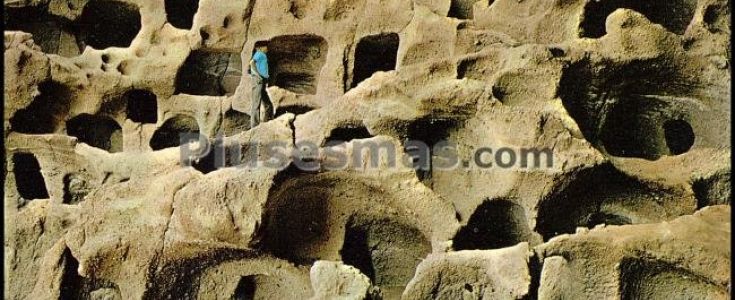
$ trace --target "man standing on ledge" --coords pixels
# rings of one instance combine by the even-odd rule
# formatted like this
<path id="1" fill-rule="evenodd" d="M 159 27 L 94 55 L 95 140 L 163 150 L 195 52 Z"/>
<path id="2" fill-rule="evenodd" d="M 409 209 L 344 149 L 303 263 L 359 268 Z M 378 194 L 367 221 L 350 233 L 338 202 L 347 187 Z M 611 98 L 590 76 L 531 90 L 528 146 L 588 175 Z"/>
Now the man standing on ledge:
<path id="1" fill-rule="evenodd" d="M 253 83 L 253 87 L 251 95 L 252 99 L 251 106 L 251 115 L 250 128 L 253 128 L 261 123 L 260 116 L 260 105 L 263 104 L 265 111 L 265 115 L 262 121 L 263 122 L 270 120 L 273 116 L 273 107 L 266 90 L 266 84 L 269 78 L 268 60 L 266 54 L 268 51 L 267 44 L 263 43 L 256 43 L 255 47 L 256 51 L 254 53 L 252 58 L 249 63 L 250 67 L 250 73 Z"/>

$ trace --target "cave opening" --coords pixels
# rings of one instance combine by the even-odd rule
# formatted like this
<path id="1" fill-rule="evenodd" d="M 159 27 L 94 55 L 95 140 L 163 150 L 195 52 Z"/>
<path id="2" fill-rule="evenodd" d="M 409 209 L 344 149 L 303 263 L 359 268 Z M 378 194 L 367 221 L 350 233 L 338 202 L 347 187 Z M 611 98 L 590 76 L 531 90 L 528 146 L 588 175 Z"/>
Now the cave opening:
<path id="1" fill-rule="evenodd" d="M 292 297 L 288 284 L 283 278 L 258 274 L 254 275 L 242 276 L 239 281 L 230 299 L 235 300 L 273 299 L 287 299 Z"/>
<path id="2" fill-rule="evenodd" d="M 60 290 L 60 294 L 59 299 L 64 300 L 89 299 L 122 299 L 119 287 L 113 282 L 103 279 L 94 277 L 90 278 L 81 276 L 78 272 L 79 262 L 72 254 L 68 247 L 66 248 L 62 256 L 63 264 L 63 273 L 61 277 Z"/>
<path id="3" fill-rule="evenodd" d="M 650 21 L 661 25 L 670 31 L 679 35 L 683 34 L 693 18 L 696 10 L 697 0 L 646 1 L 632 0 L 604 0 L 602 1 L 590 1 L 585 5 L 584 13 L 580 27 L 580 37 L 597 38 L 604 36 L 606 33 L 605 23 L 608 16 L 616 10 L 622 8 L 630 9 L 645 15 Z"/>
<path id="4" fill-rule="evenodd" d="M 122 129 L 117 122 L 107 117 L 87 114 L 81 114 L 65 122 L 68 135 L 76 137 L 80 142 L 85 143 L 91 146 L 105 150 L 111 153 L 121 152 L 123 147 L 122 133 Z"/>
<path id="5" fill-rule="evenodd" d="M 155 124 L 157 121 L 157 98 L 155 94 L 146 90 L 135 89 L 127 92 L 123 96 L 126 100 L 127 117 L 133 122 Z"/>
<path id="6" fill-rule="evenodd" d="M 277 256 L 296 263 L 305 264 L 312 263 L 316 260 L 315 253 L 321 244 L 325 242 L 328 237 L 329 226 L 328 222 L 329 212 L 329 205 L 328 201 L 329 191 L 323 186 L 318 183 L 312 186 L 302 186 L 295 181 L 287 181 L 273 196 L 269 203 L 267 218 L 267 234 L 264 241 L 264 246 Z"/>
<path id="7" fill-rule="evenodd" d="M 695 139 L 693 129 L 689 123 L 683 120 L 677 119 L 673 120 L 667 120 L 663 125 L 665 143 L 668 148 L 670 153 L 674 155 L 677 155 L 685 153 L 693 146 Z"/>
<path id="8" fill-rule="evenodd" d="M 316 35 L 307 34 L 305 35 L 288 35 L 275 37 L 267 42 L 270 67 L 270 81 L 277 86 L 297 94 L 316 94 L 321 70 L 326 61 L 328 49 L 328 43 L 324 38 Z"/>
<path id="9" fill-rule="evenodd" d="M 30 153 L 16 153 L 12 155 L 13 167 L 13 173 L 15 177 L 16 187 L 19 194 L 22 198 L 27 200 L 42 199 L 47 199 L 49 197 L 44 178 L 42 174 L 40 165 L 36 157 Z"/>
<path id="10" fill-rule="evenodd" d="M 387 299 L 399 297 L 414 274 L 415 269 L 418 265 L 431 251 L 431 245 L 425 236 L 416 228 L 391 218 L 354 215 L 348 221 L 346 225 L 344 243 L 340 253 L 344 263 L 355 267 L 371 279 L 372 284 L 380 287 Z"/>
<path id="11" fill-rule="evenodd" d="M 599 224 L 616 225 L 635 224 L 634 219 L 636 215 L 631 214 L 627 206 L 640 204 L 656 197 L 663 198 L 665 194 L 671 192 L 657 187 L 651 187 L 621 172 L 611 165 L 606 164 L 592 168 L 584 170 L 570 178 L 568 183 L 558 185 L 554 190 L 539 203 L 535 231 L 542 235 L 544 241 L 560 234 L 574 233 L 577 227 L 593 228 Z"/>
<path id="12" fill-rule="evenodd" d="M 194 16 L 198 10 L 199 4 L 199 0 L 165 0 L 164 6 L 168 22 L 173 26 L 180 29 L 191 29 L 193 22 Z"/>
<path id="13" fill-rule="evenodd" d="M 36 96 L 28 107 L 19 110 L 10 118 L 11 130 L 17 132 L 31 134 L 45 134 L 54 133 L 67 115 L 69 111 L 71 98 L 69 89 L 65 86 L 59 83 L 52 81 L 43 81 L 38 86 L 39 94 Z"/>
<path id="14" fill-rule="evenodd" d="M 380 34 L 367 36 L 362 38 L 358 43 L 355 51 L 354 66 L 352 80 L 350 87 L 354 88 L 361 82 L 370 77 L 376 72 L 381 71 L 388 71 L 396 69 L 397 55 L 400 40 L 397 33 L 382 33 Z"/>
<path id="15" fill-rule="evenodd" d="M 281 115 L 287 113 L 291 113 L 295 115 L 305 114 L 306 113 L 312 110 L 314 110 L 314 108 L 309 106 L 303 105 L 288 105 L 286 106 L 280 106 L 276 109 L 276 113 L 275 114 L 276 118 Z"/>
<path id="16" fill-rule="evenodd" d="M 199 129 L 198 122 L 193 117 L 184 115 L 177 115 L 165 121 L 154 133 L 149 143 L 150 147 L 154 150 L 159 150 L 172 147 L 177 147 L 191 140 L 196 140 L 199 135 Z"/>
<path id="17" fill-rule="evenodd" d="M 80 17 L 74 24 L 77 28 L 79 49 L 83 49 L 87 46 L 97 49 L 104 49 L 110 47 L 120 47 L 125 48 L 130 46 L 133 40 L 141 29 L 141 17 L 137 6 L 132 4 L 116 1 L 104 0 L 88 2 L 84 8 Z"/>
<path id="18" fill-rule="evenodd" d="M 448 13 L 448 17 L 460 19 L 473 19 L 473 7 L 475 3 L 479 1 L 484 1 L 482 0 L 452 0 L 450 4 L 450 8 Z M 493 0 L 488 0 L 489 4 L 492 4 Z"/>
<path id="19" fill-rule="evenodd" d="M 584 136 L 595 147 L 613 156 L 628 157 L 635 157 L 653 160 L 672 153 L 666 142 L 666 130 L 662 125 L 674 116 L 687 116 L 685 112 L 672 103 L 691 96 L 693 83 L 683 75 L 677 67 L 654 60 L 640 61 L 622 64 L 592 63 L 586 60 L 564 68 L 560 82 L 558 93 L 565 108 L 578 125 Z M 673 124 L 671 132 L 684 139 L 673 138 L 674 148 L 686 148 L 686 126 Z"/>
<path id="20" fill-rule="evenodd" d="M 241 68 L 239 61 L 240 53 L 216 52 L 201 50 L 197 50 L 191 52 L 183 64 L 179 69 L 176 76 L 176 94 L 183 93 L 193 95 L 223 96 L 234 93 L 234 87 L 231 86 L 228 74 L 233 72 L 238 73 Z"/>
<path id="21" fill-rule="evenodd" d="M 329 135 L 325 140 L 325 145 L 332 145 L 339 144 L 351 141 L 355 139 L 365 139 L 373 137 L 369 132 L 366 127 L 362 126 L 355 126 L 347 125 L 332 129 Z"/>
<path id="22" fill-rule="evenodd" d="M 495 249 L 513 246 L 521 242 L 527 242 L 531 240 L 532 233 L 529 227 L 525 211 L 523 207 L 509 200 L 494 200 L 490 201 L 486 201 L 476 208 L 468 221 L 467 225 L 463 226 L 454 238 L 453 244 L 455 250 L 466 250 Z"/>

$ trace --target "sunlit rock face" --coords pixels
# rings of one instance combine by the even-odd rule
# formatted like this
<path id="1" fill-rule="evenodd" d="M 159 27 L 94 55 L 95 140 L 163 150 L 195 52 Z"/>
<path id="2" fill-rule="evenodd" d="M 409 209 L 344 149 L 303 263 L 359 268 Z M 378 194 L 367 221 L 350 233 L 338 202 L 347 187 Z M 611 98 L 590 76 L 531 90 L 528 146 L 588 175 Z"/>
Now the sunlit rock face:
<path id="1" fill-rule="evenodd" d="M 628 1 L 624 0 L 242 0 L 5 0 L 4 137 L 5 299 L 672 299 L 727 299 L 730 286 L 730 105 L 730 4 L 723 0 Z M 248 63 L 256 45 L 267 44 L 271 79 L 267 88 L 276 118 L 250 129 L 251 80 Z"/>

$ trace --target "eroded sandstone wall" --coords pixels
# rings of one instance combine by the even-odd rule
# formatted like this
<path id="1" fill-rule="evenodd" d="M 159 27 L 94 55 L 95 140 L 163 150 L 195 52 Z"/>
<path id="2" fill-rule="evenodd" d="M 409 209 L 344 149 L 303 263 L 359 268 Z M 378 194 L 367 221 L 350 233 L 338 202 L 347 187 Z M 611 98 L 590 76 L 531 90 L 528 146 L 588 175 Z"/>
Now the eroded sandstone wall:
<path id="1" fill-rule="evenodd" d="M 5 0 L 4 135 L 5 299 L 670 299 L 726 299 L 730 284 L 730 120 L 730 2 L 722 0 L 319 0 Z M 243 67 L 258 42 L 268 43 L 273 80 L 268 92 L 275 105 L 276 119 L 249 129 L 250 78 Z M 433 146 L 445 141 L 456 145 L 457 168 L 441 169 L 433 163 L 420 170 L 360 151 L 364 142 L 392 146 L 402 158 L 411 139 Z M 236 164 L 241 157 L 266 162 L 269 156 L 255 150 L 276 142 L 286 154 L 304 144 L 318 145 L 320 154 L 308 161 L 327 164 L 329 150 L 365 159 L 341 169 L 302 170 L 289 155 L 280 168 L 242 168 Z M 186 166 L 181 160 L 180 134 L 190 134 L 238 150 L 221 165 L 213 153 Z M 549 150 L 549 165 L 484 164 L 501 149 Z M 431 163 L 442 155 L 431 150 Z"/>

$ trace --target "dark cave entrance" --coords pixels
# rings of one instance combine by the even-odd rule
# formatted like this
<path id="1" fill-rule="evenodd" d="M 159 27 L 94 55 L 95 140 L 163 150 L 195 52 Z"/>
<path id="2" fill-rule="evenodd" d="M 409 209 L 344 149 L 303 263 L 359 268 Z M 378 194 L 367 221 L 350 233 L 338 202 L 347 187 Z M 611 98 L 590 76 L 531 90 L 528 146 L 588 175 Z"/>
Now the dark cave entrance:
<path id="1" fill-rule="evenodd" d="M 382 34 L 374 35 L 363 37 L 358 43 L 355 52 L 353 76 L 350 88 L 356 87 L 359 83 L 368 78 L 378 71 L 389 71 L 395 69 L 397 61 L 397 53 L 400 41 L 397 33 L 384 33 Z"/>
<path id="2" fill-rule="evenodd" d="M 670 153 L 674 155 L 677 155 L 685 153 L 693 146 L 695 139 L 693 129 L 689 123 L 683 120 L 675 119 L 677 120 L 668 120 L 663 125 L 664 135 L 665 141 Z"/>
<path id="3" fill-rule="evenodd" d="M 67 134 L 78 138 L 80 142 L 85 143 L 91 146 L 102 149 L 112 153 L 121 152 L 123 147 L 122 130 L 120 126 L 113 120 L 109 118 L 100 116 L 85 114 L 80 114 L 66 122 Z"/>
<path id="4" fill-rule="evenodd" d="M 291 297 L 287 283 L 282 279 L 284 278 L 257 274 L 259 275 L 250 275 L 241 277 L 231 298 L 229 299 L 236 300 L 270 299 L 287 299 Z"/>
<path id="5" fill-rule="evenodd" d="M 14 173 L 17 190 L 20 196 L 26 200 L 41 199 L 47 199 L 49 196 L 39 162 L 33 154 L 27 153 L 16 153 L 12 155 L 13 167 L 13 173 Z"/>
<path id="6" fill-rule="evenodd" d="M 199 127 L 196 119 L 190 116 L 181 115 L 177 115 L 164 122 L 158 130 L 156 130 L 150 141 L 149 145 L 154 151 L 172 147 L 177 147 L 188 141 L 188 137 L 194 138 L 199 135 Z"/>
<path id="7" fill-rule="evenodd" d="M 191 29 L 193 22 L 194 16 L 198 10 L 199 4 L 199 0 L 165 0 L 165 10 L 168 22 L 175 27 L 181 29 Z"/>
<path id="8" fill-rule="evenodd" d="M 52 81 L 44 81 L 38 85 L 39 95 L 35 97 L 29 106 L 16 112 L 10 120 L 11 130 L 17 132 L 31 134 L 45 134 L 54 133 L 67 114 L 70 108 L 70 92 L 66 86 Z"/>
<path id="9" fill-rule="evenodd" d="M 670 31 L 679 35 L 683 34 L 694 16 L 697 4 L 696 0 L 645 1 L 635 0 L 604 0 L 602 1 L 592 1 L 588 2 L 585 8 L 583 17 L 580 27 L 580 37 L 595 38 L 601 37 L 606 34 L 605 25 L 607 17 L 616 10 L 620 8 L 624 8 L 634 10 L 646 16 L 650 21 L 661 25 Z"/>
<path id="10" fill-rule="evenodd" d="M 355 139 L 364 139 L 373 137 L 369 132 L 366 127 L 362 126 L 343 126 L 332 129 L 329 136 L 325 140 L 325 145 L 332 145 L 339 144 L 351 141 Z"/>
<path id="11" fill-rule="evenodd" d="M 179 69 L 176 78 L 176 94 L 182 93 L 193 95 L 224 96 L 231 92 L 235 89 L 226 84 L 226 79 L 228 72 L 241 69 L 240 57 L 240 53 L 217 52 L 213 52 L 201 50 L 197 50 L 191 52 L 183 64 Z"/>
<path id="12" fill-rule="evenodd" d="M 71 253 L 67 247 L 64 252 L 62 257 L 63 263 L 63 272 L 60 287 L 60 295 L 59 299 L 64 300 L 93 299 L 122 299 L 120 293 L 119 287 L 115 283 L 99 278 L 87 278 L 78 274 L 79 262 Z"/>
<path id="13" fill-rule="evenodd" d="M 110 47 L 120 47 L 124 48 L 129 47 L 135 37 L 141 29 L 141 17 L 137 6 L 132 4 L 115 1 L 102 0 L 88 2 L 84 8 L 82 14 L 75 24 L 77 27 L 79 49 L 83 50 L 86 46 L 90 46 L 95 49 L 104 49 Z"/>
<path id="14" fill-rule="evenodd" d="M 476 2 L 481 1 L 488 1 L 489 4 L 492 4 L 494 0 L 451 0 L 450 8 L 448 13 L 448 17 L 460 19 L 473 19 L 473 7 Z"/>
<path id="15" fill-rule="evenodd" d="M 155 124 L 157 121 L 157 98 L 155 94 L 146 90 L 136 90 L 127 91 L 123 96 L 126 101 L 127 117 L 133 122 Z"/>
<path id="16" fill-rule="evenodd" d="M 372 283 L 380 287 L 386 296 L 400 296 L 406 285 L 414 275 L 415 268 L 431 251 L 431 245 L 424 235 L 416 228 L 389 218 L 381 217 L 372 218 L 364 216 L 352 216 L 346 225 L 344 244 L 340 254 L 345 264 L 351 265 L 357 268 L 364 274 L 370 278 Z"/>
<path id="17" fill-rule="evenodd" d="M 316 94 L 320 72 L 326 61 L 328 49 L 328 43 L 324 38 L 316 35 L 287 35 L 275 37 L 267 43 L 270 68 L 270 80 L 277 86 L 297 94 Z"/>
<path id="18" fill-rule="evenodd" d="M 688 150 L 693 144 L 694 135 L 689 126 L 680 122 L 669 123 L 666 127 L 662 126 L 671 120 L 685 118 L 687 113 L 671 103 L 682 97 L 691 97 L 693 84 L 675 66 L 655 60 L 634 62 L 618 65 L 594 64 L 587 61 L 573 64 L 563 70 L 558 93 L 566 110 L 579 126 L 585 138 L 596 147 L 614 156 L 627 157 L 637 157 L 652 160 L 660 158 L 661 156 Z"/>
<path id="19" fill-rule="evenodd" d="M 463 226 L 454 238 L 454 250 L 460 250 L 496 249 L 513 246 L 521 242 L 530 241 L 532 233 L 529 227 L 525 211 L 523 207 L 509 200 L 494 200 L 487 201 L 478 206 L 468 221 L 467 225 Z"/>

